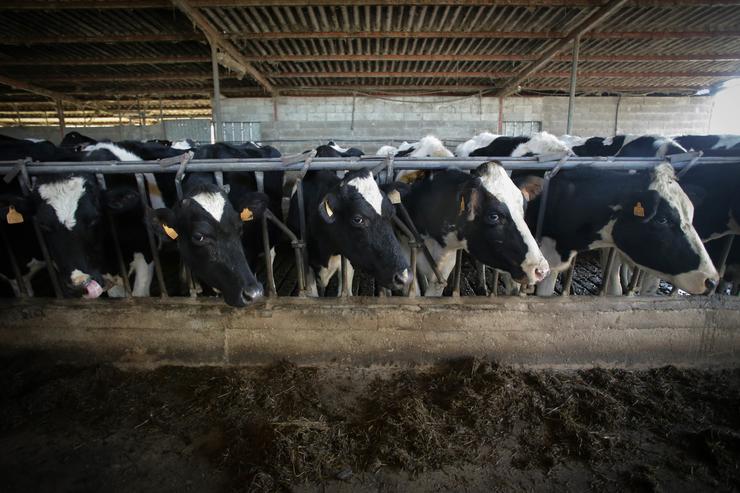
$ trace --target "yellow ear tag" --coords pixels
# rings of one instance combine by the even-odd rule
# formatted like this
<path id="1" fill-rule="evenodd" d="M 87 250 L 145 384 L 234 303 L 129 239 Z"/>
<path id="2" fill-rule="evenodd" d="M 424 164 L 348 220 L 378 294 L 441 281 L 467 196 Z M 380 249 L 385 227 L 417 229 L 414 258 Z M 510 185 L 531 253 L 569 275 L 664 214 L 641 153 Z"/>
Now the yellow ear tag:
<path id="1" fill-rule="evenodd" d="M 328 216 L 328 217 L 332 217 L 334 213 L 333 214 L 333 210 L 330 207 L 327 200 L 324 200 L 324 204 L 326 212 Z"/>
<path id="2" fill-rule="evenodd" d="M 240 213 L 240 217 L 243 222 L 246 222 L 250 221 L 254 219 L 254 215 L 250 209 L 245 207 Z"/>
<path id="3" fill-rule="evenodd" d="M 165 224 L 162 224 L 163 228 L 168 237 L 169 237 L 173 240 L 177 239 L 178 235 L 178 233 L 172 228 Z"/>
<path id="4" fill-rule="evenodd" d="M 13 206 L 9 206 L 9 209 L 6 218 L 8 224 L 19 224 L 24 222 L 24 218 L 22 214 L 17 211 Z"/>
<path id="5" fill-rule="evenodd" d="M 633 212 L 634 216 L 640 217 L 644 217 L 645 215 L 645 211 L 643 207 L 640 202 L 637 202 L 633 209 Z"/>
<path id="6" fill-rule="evenodd" d="M 389 199 L 390 202 L 395 205 L 401 203 L 401 198 L 400 194 L 398 190 L 391 190 L 387 195 Z"/>
<path id="7" fill-rule="evenodd" d="M 462 214 L 465 210 L 465 201 L 464 196 L 461 197 L 459 213 Z"/>

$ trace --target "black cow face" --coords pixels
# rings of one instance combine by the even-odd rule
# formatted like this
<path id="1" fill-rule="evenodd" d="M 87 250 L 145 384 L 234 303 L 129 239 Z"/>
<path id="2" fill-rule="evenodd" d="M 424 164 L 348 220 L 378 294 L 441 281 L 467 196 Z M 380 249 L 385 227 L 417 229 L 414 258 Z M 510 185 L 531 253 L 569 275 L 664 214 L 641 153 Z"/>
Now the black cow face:
<path id="1" fill-rule="evenodd" d="M 34 216 L 43 234 L 61 281 L 61 285 L 65 295 L 95 298 L 102 294 L 103 274 L 105 268 L 103 223 L 104 215 L 103 207 L 108 207 L 113 214 L 129 211 L 139 204 L 139 194 L 134 189 L 118 188 L 103 192 L 99 188 L 96 181 L 86 176 L 70 176 L 63 178 L 55 178 L 41 182 L 31 198 L 17 197 L 1 201 L 11 206 L 24 217 Z"/>
<path id="2" fill-rule="evenodd" d="M 400 244 L 393 231 L 391 223 L 394 212 L 394 208 L 385 194 L 380 190 L 371 173 L 366 170 L 348 173 L 343 180 L 322 198 L 319 203 L 320 220 L 324 222 L 329 233 L 327 240 L 333 243 L 336 251 L 348 258 L 354 267 L 362 270 L 376 278 L 382 286 L 394 289 L 401 289 L 409 284 L 412 279 L 408 262 L 403 255 Z"/>
<path id="3" fill-rule="evenodd" d="M 246 260 L 241 240 L 243 222 L 261 218 L 269 200 L 266 195 L 259 193 L 246 194 L 241 200 L 239 213 L 214 184 L 202 187 L 177 204 L 173 209 L 157 209 L 153 218 L 155 228 L 163 239 L 175 239 L 184 262 L 190 269 L 194 277 L 221 292 L 227 304 L 240 307 L 263 296 L 263 287 L 256 279 Z"/>
<path id="4" fill-rule="evenodd" d="M 502 166 L 493 161 L 482 165 L 472 173 L 476 178 L 468 182 L 460 194 L 459 228 L 467 242 L 467 249 L 475 258 L 485 264 L 510 273 L 517 282 L 534 284 L 542 280 L 549 273 L 549 266 L 524 220 L 524 192 L 516 187 Z"/>
<path id="5" fill-rule="evenodd" d="M 615 246 L 635 263 L 672 281 L 678 287 L 693 294 L 700 294 L 712 287 L 718 282 L 718 274 L 709 257 L 700 238 L 692 224 L 694 210 L 691 201 L 674 179 L 673 170 L 666 164 L 658 167 L 649 189 L 630 195 L 615 214 L 611 233 Z"/>

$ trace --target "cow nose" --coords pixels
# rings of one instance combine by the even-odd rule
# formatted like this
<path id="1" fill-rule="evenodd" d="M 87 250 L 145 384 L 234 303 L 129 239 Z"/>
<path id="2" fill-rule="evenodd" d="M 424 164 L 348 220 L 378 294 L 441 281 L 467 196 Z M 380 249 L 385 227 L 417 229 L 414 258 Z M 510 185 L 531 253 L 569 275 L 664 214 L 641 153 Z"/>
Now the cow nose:
<path id="1" fill-rule="evenodd" d="M 707 278 L 704 283 L 707 291 L 707 293 L 709 293 L 713 292 L 716 288 L 718 284 L 717 280 L 711 278 Z"/>
<path id="2" fill-rule="evenodd" d="M 393 277 L 393 281 L 394 285 L 400 288 L 401 287 L 405 286 L 411 282 L 413 276 L 408 269 L 404 269 L 403 271 L 395 273 Z"/>
<path id="3" fill-rule="evenodd" d="M 548 274 L 549 272 L 549 268 L 536 268 L 534 272 L 536 281 L 539 282 L 543 280 Z"/>
<path id="4" fill-rule="evenodd" d="M 248 288 L 244 290 L 244 296 L 247 302 L 252 302 L 257 300 L 263 297 L 264 293 L 262 286 L 258 284 L 258 286 Z"/>

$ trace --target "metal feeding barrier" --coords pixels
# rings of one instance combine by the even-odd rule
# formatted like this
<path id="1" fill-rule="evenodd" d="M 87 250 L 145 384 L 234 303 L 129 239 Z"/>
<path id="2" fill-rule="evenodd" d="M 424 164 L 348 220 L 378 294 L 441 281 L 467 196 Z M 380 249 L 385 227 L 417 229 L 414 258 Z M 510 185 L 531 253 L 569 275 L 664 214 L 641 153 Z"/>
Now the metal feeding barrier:
<path id="1" fill-rule="evenodd" d="M 263 243 L 268 296 L 277 296 L 271 258 L 267 223 L 271 222 L 290 239 L 295 256 L 299 296 L 305 296 L 307 287 L 307 268 L 305 209 L 303 179 L 309 170 L 347 171 L 369 169 L 381 182 L 390 183 L 397 170 L 438 170 L 451 169 L 470 170 L 492 160 L 498 161 L 509 171 L 545 171 L 540 210 L 535 233 L 538 242 L 541 237 L 550 180 L 560 171 L 578 166 L 615 170 L 651 169 L 664 160 L 656 158 L 588 158 L 559 155 L 519 158 L 400 158 L 371 156 L 358 158 L 315 158 L 315 152 L 270 159 L 240 159 L 194 160 L 190 151 L 180 156 L 154 161 L 127 162 L 115 161 L 34 163 L 29 160 L 0 162 L 0 174 L 8 184 L 17 179 L 24 195 L 29 195 L 33 188 L 32 176 L 74 173 L 90 173 L 95 175 L 101 188 L 106 188 L 105 176 L 115 174 L 134 174 L 144 210 L 148 214 L 151 207 L 146 190 L 144 173 L 174 173 L 178 198 L 182 197 L 181 184 L 185 173 L 213 172 L 218 185 L 223 187 L 223 172 L 251 171 L 255 172 L 276 171 L 293 172 L 296 176 L 296 194 L 300 216 L 299 232 L 292 231 L 268 210 L 262 219 Z M 391 198 L 398 212 L 394 218 L 394 224 L 400 233 L 409 239 L 411 269 L 416 284 L 417 252 L 421 249 L 441 285 L 446 283 L 399 197 Z M 691 152 L 667 157 L 680 176 L 682 169 L 700 164 L 740 164 L 737 158 L 713 158 Z M 23 276 L 5 230 L 6 225 L 0 223 L 0 235 L 19 286 L 20 297 L 30 296 L 31 288 Z M 155 234 L 149 220 L 144 221 L 162 299 L 168 295 Z M 48 269 L 56 297 L 61 298 L 62 292 L 45 239 L 35 220 L 31 219 L 37 240 Z M 108 216 L 117 261 L 127 297 L 132 295 L 113 217 Z M 458 250 L 452 277 L 452 296 L 460 296 L 462 250 Z M 342 297 L 349 295 L 347 259 L 341 258 Z M 611 249 L 603 276 L 601 295 L 609 281 L 611 266 L 615 259 L 615 250 Z M 734 235 L 729 235 L 723 248 L 718 271 L 722 274 Z M 574 259 L 570 269 L 566 271 L 562 294 L 568 296 L 573 278 Z M 635 289 L 642 272 L 635 267 L 626 293 Z M 485 265 L 478 264 L 479 278 L 486 287 Z M 497 296 L 498 271 L 494 270 L 494 288 L 489 296 Z M 413 284 L 404 295 L 415 296 Z M 380 296 L 389 294 L 381 289 Z"/>

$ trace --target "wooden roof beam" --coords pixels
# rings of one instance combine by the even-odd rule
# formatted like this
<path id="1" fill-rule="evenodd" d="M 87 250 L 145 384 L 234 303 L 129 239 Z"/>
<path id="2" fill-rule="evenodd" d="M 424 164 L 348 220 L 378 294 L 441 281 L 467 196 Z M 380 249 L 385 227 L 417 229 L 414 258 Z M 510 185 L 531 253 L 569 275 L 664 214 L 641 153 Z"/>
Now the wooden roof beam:
<path id="1" fill-rule="evenodd" d="M 156 56 L 152 57 L 109 57 L 71 58 L 67 59 L 63 58 L 49 58 L 0 60 L 0 66 L 37 66 L 42 65 L 65 66 L 102 66 L 125 65 L 151 65 L 189 63 L 208 63 L 211 61 L 209 56 Z"/>
<path id="2" fill-rule="evenodd" d="M 567 36 L 550 48 L 544 52 L 538 60 L 530 64 L 519 72 L 507 85 L 497 92 L 497 97 L 503 97 L 508 95 L 516 90 L 520 83 L 527 79 L 530 75 L 536 72 L 546 65 L 556 55 L 564 49 L 576 38 L 590 31 L 626 4 L 627 0 L 611 0 L 603 6 L 597 9 L 589 15 L 574 28 L 568 32 Z"/>
<path id="3" fill-rule="evenodd" d="M 510 71 L 483 72 L 471 71 L 421 71 L 377 72 L 343 72 L 314 71 L 310 72 L 284 72 L 268 74 L 272 78 L 399 78 L 488 78 L 493 79 L 513 77 L 519 77 L 520 72 Z M 579 77 L 605 78 L 664 77 L 716 77 L 720 78 L 740 76 L 740 72 L 736 71 L 605 71 L 578 71 Z M 528 76 L 539 78 L 570 78 L 570 71 L 542 71 L 529 73 Z"/>
<path id="4" fill-rule="evenodd" d="M 211 43 L 215 43 L 220 49 L 231 57 L 236 62 L 242 65 L 246 73 L 255 80 L 268 92 L 272 94 L 276 93 L 275 89 L 265 76 L 250 63 L 244 59 L 244 56 L 238 48 L 230 41 L 224 38 L 222 34 L 206 19 L 204 15 L 191 5 L 188 0 L 172 0 L 172 3 L 184 13 L 207 37 Z"/>

